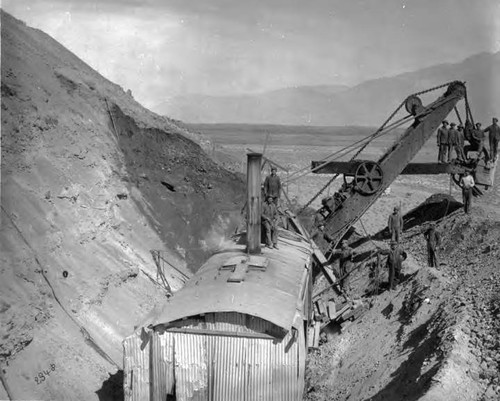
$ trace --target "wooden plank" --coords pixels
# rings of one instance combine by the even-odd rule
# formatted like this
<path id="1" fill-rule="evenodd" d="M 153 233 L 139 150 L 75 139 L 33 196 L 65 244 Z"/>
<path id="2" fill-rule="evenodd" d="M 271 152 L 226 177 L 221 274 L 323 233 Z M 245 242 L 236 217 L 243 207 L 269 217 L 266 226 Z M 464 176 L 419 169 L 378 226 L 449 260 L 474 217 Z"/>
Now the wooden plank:
<path id="1" fill-rule="evenodd" d="M 296 216 L 290 215 L 289 219 L 292 223 L 294 229 L 299 233 L 309 240 L 313 249 L 313 257 L 316 263 L 319 265 L 322 272 L 327 279 L 330 285 L 338 282 L 334 274 L 332 269 L 328 268 L 328 263 L 324 255 L 312 238 L 310 238 L 309 234 L 302 226 L 298 220 Z M 334 288 L 338 295 L 341 295 L 337 288 Z"/>
<path id="2" fill-rule="evenodd" d="M 233 337 L 254 338 L 275 340 L 276 336 L 264 333 L 250 332 L 239 332 L 233 331 L 235 332 L 226 331 L 205 329 L 181 328 L 172 327 L 165 329 L 169 332 L 198 335 L 206 335 L 226 337 Z"/>
<path id="3" fill-rule="evenodd" d="M 321 326 L 321 322 L 316 321 L 314 327 L 314 339 L 313 346 L 314 348 L 318 348 L 319 346 L 320 334 Z"/>
<path id="4" fill-rule="evenodd" d="M 350 304 L 346 304 L 338 311 L 335 314 L 331 319 L 334 320 L 338 319 L 344 312 L 348 311 L 351 307 L 351 305 Z"/>
<path id="5" fill-rule="evenodd" d="M 227 282 L 240 282 L 244 280 L 246 275 L 248 266 L 246 262 L 246 260 L 244 263 L 240 263 L 235 266 L 235 268 L 229 277 L 228 276 Z"/>
<path id="6" fill-rule="evenodd" d="M 315 327 L 313 326 L 309 326 L 308 329 L 308 348 L 310 348 L 314 346 L 314 339 Z"/>
<path id="7" fill-rule="evenodd" d="M 327 307 L 328 316 L 331 321 L 336 314 L 336 306 L 335 302 L 331 301 L 329 301 Z"/>
<path id="8" fill-rule="evenodd" d="M 322 318 L 325 316 L 327 316 L 327 310 L 323 301 L 321 300 L 319 300 L 315 302 L 319 314 Z"/>

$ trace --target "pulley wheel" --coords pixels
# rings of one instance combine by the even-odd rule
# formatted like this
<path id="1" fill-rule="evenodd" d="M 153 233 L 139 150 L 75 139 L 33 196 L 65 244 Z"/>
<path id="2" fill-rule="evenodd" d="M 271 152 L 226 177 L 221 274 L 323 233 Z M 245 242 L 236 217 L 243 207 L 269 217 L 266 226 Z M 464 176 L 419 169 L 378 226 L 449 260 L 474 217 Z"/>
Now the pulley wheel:
<path id="1" fill-rule="evenodd" d="M 364 195 L 370 195 L 375 193 L 381 188 L 383 180 L 383 173 L 382 169 L 378 163 L 370 161 L 363 162 L 357 167 L 355 175 L 354 180 L 355 187 L 358 192 Z"/>
<path id="2" fill-rule="evenodd" d="M 405 108 L 408 113 L 414 116 L 416 116 L 420 111 L 423 107 L 423 105 L 421 99 L 415 95 L 411 95 L 406 99 L 405 104 Z"/>

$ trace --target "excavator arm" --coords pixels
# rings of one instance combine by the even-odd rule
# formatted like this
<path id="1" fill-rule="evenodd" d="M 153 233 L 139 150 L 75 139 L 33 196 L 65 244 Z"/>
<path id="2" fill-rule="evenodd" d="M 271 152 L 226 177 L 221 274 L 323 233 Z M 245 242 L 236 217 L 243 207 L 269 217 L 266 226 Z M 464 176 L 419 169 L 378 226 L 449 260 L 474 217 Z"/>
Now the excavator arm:
<path id="1" fill-rule="evenodd" d="M 317 173 L 343 173 L 353 177 L 353 181 L 342 187 L 336 202 L 332 202 L 327 208 L 329 213 L 324 220 L 325 232 L 332 237 L 335 245 L 339 242 L 349 229 L 370 207 L 405 169 L 417 173 L 436 167 L 436 164 L 429 168 L 423 165 L 408 165 L 411 161 L 458 102 L 466 96 L 466 88 L 462 82 L 455 81 L 448 85 L 446 92 L 434 102 L 424 106 L 418 97 L 413 95 L 408 98 L 405 103 L 406 109 L 414 118 L 412 124 L 405 132 L 386 152 L 378 161 L 356 160 L 338 165 L 328 163 L 312 162 L 313 171 Z M 436 169 L 442 173 L 448 172 L 458 174 L 463 171 L 459 168 L 453 170 L 453 166 L 441 165 Z"/>

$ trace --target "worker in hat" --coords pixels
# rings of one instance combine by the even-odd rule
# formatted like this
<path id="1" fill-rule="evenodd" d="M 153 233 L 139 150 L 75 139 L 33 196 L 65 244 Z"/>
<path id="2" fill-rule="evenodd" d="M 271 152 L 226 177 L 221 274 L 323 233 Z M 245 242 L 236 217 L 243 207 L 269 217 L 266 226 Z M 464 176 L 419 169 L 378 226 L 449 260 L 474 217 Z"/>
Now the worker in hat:
<path id="1" fill-rule="evenodd" d="M 446 163 L 449 148 L 448 127 L 448 121 L 444 120 L 441 127 L 437 130 L 437 145 L 439 149 L 438 158 L 438 163 Z"/>
<path id="2" fill-rule="evenodd" d="M 457 158 L 461 161 L 465 161 L 466 159 L 464 149 L 465 143 L 465 139 L 464 126 L 460 123 L 457 128 L 457 144 L 455 148 L 455 150 L 457 154 Z"/>
<path id="3" fill-rule="evenodd" d="M 348 244 L 347 240 L 342 240 L 340 249 L 332 250 L 330 257 L 338 256 L 339 260 L 339 275 L 338 273 L 339 283 L 340 287 L 346 292 L 350 291 L 349 279 L 349 275 L 352 270 L 353 257 L 357 254 Z"/>
<path id="4" fill-rule="evenodd" d="M 470 151 L 476 152 L 476 159 L 479 159 L 483 154 L 485 162 L 487 162 L 491 159 L 488 151 L 484 143 L 485 141 L 485 133 L 481 127 L 482 126 L 480 122 L 477 122 L 474 127 L 468 120 L 465 125 L 469 124 L 469 139 L 470 145 L 465 147 L 464 152 L 467 157 Z"/>
<path id="5" fill-rule="evenodd" d="M 388 267 L 389 273 L 389 289 L 391 290 L 395 289 L 397 283 L 401 282 L 402 273 L 402 262 L 407 259 L 407 254 L 399 244 L 395 241 L 391 241 L 389 250 L 385 249 L 381 249 L 377 252 L 382 255 L 387 255 L 386 267 Z"/>
<path id="6" fill-rule="evenodd" d="M 267 176 L 264 182 L 264 187 L 266 198 L 270 195 L 277 206 L 280 198 L 282 186 L 279 176 L 277 176 L 277 171 L 276 167 L 272 166 L 271 170 L 271 174 Z"/>
<path id="7" fill-rule="evenodd" d="M 279 216 L 276 204 L 275 204 L 271 195 L 267 195 L 266 202 L 263 203 L 262 208 L 261 220 L 264 231 L 265 237 L 266 247 L 269 248 L 273 247 L 278 249 L 277 243 L 278 239 L 277 221 Z"/>
<path id="8" fill-rule="evenodd" d="M 459 136 L 459 132 L 456 128 L 456 125 L 453 121 L 450 125 L 450 129 L 448 131 L 449 150 L 448 151 L 448 161 L 449 163 L 452 158 L 452 149 L 455 153 L 457 159 L 462 160 L 462 152 L 460 151 L 459 144 L 460 143 Z"/>
<path id="9" fill-rule="evenodd" d="M 399 206 L 395 206 L 392 213 L 388 219 L 388 227 L 390 236 L 392 241 L 399 243 L 402 235 L 403 224 L 403 220 Z"/>
<path id="10" fill-rule="evenodd" d="M 402 262 L 406 259 L 407 255 L 396 241 L 391 241 L 390 245 L 390 249 L 387 260 L 386 264 L 389 269 L 389 289 L 391 290 L 395 289 L 397 282 L 398 284 L 401 280 Z"/>
<path id="11" fill-rule="evenodd" d="M 492 161 L 495 162 L 498 157 L 498 145 L 500 141 L 500 127 L 498 124 L 498 119 L 494 117 L 492 120 L 492 124 L 483 131 L 488 134 L 489 139 L 490 155 Z"/>
<path id="12" fill-rule="evenodd" d="M 333 239 L 325 230 L 325 226 L 324 222 L 320 222 L 316 227 L 316 229 L 312 232 L 311 237 L 315 243 L 324 253 L 327 260 L 331 255 L 331 250 Z"/>
<path id="13" fill-rule="evenodd" d="M 424 233 L 424 237 L 426 240 L 427 245 L 428 263 L 428 267 L 439 267 L 438 249 L 440 242 L 440 235 L 436 228 L 435 224 L 436 223 L 432 222 L 429 227 Z"/>
<path id="14" fill-rule="evenodd" d="M 474 180 L 470 172 L 467 171 L 460 181 L 460 185 L 462 188 L 462 196 L 464 208 L 464 211 L 467 215 L 470 211 L 472 199 L 472 194 L 473 188 L 475 184 Z"/>

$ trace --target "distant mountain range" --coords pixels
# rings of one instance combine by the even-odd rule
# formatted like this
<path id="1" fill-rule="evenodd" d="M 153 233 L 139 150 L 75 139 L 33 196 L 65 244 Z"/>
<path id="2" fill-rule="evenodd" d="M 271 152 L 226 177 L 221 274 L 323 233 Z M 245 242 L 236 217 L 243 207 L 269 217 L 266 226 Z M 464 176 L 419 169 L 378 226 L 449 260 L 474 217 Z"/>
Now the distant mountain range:
<path id="1" fill-rule="evenodd" d="M 492 53 L 480 53 L 455 64 L 442 64 L 395 76 L 369 80 L 353 87 L 337 85 L 309 86 L 301 86 L 253 95 L 223 96 L 190 95 L 178 97 L 155 106 L 152 111 L 189 123 L 238 123 L 261 124 L 316 125 L 358 125 L 375 126 L 381 124 L 407 95 L 444 83 L 455 80 L 466 81 L 471 108 L 476 119 L 486 124 L 490 122 L 493 115 L 500 116 L 500 52 Z M 429 101 L 440 95 L 436 92 Z"/>

